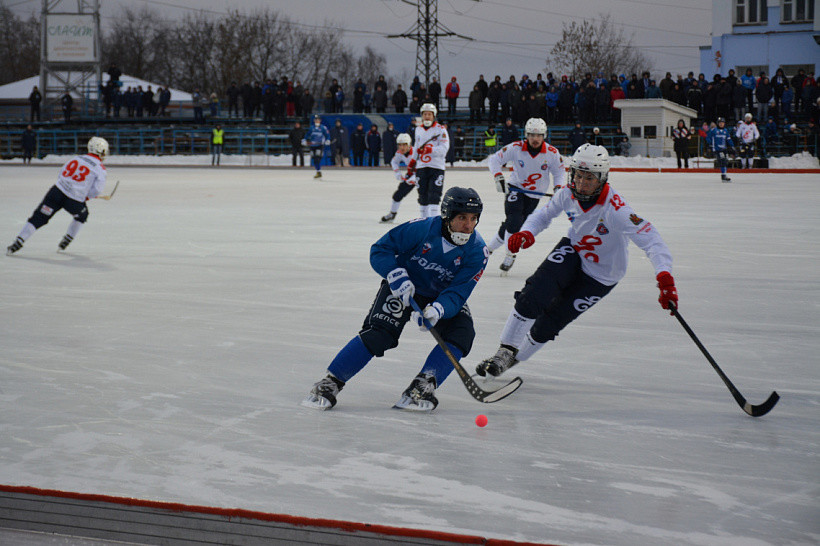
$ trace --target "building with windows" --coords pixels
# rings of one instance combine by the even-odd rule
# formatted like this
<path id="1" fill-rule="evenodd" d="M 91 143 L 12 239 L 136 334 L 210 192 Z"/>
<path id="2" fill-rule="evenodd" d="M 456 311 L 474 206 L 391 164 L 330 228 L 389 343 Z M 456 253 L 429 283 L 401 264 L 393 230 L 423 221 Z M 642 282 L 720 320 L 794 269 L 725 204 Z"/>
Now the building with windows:
<path id="1" fill-rule="evenodd" d="M 815 15 L 815 0 L 712 0 L 712 33 L 711 44 L 700 47 L 700 69 L 709 81 L 715 73 L 726 76 L 731 68 L 738 77 L 750 67 L 756 77 L 762 72 L 771 77 L 778 68 L 782 68 L 787 76 L 793 76 L 801 67 L 807 74 L 815 73 L 820 59 L 820 26 Z"/>

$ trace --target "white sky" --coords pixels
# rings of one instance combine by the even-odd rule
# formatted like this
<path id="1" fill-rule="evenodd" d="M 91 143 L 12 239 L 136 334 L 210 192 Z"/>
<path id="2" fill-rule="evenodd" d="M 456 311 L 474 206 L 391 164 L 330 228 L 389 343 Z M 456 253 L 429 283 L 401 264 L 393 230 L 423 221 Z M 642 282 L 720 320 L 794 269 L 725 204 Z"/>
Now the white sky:
<path id="1" fill-rule="evenodd" d="M 497 73 L 506 80 L 509 75 L 535 74 L 544 70 L 547 53 L 561 36 L 562 23 L 611 13 L 613 22 L 623 25 L 626 36 L 635 33 L 633 43 L 644 49 L 645 54 L 653 60 L 655 73 L 699 71 L 698 46 L 708 45 L 711 26 L 711 2 L 707 0 L 658 1 L 642 0 L 574 0 L 570 2 L 553 2 L 542 0 L 438 0 L 439 21 L 453 32 L 473 38 L 474 42 L 452 38 L 440 39 L 439 44 L 442 79 L 455 75 L 461 80 L 472 84 L 482 72 L 488 80 Z M 346 29 L 345 41 L 361 52 L 368 44 L 387 57 L 391 76 L 414 75 L 416 43 L 408 39 L 386 39 L 387 34 L 402 34 L 416 23 L 417 7 L 399 0 L 302 0 L 298 2 L 263 0 L 102 0 L 103 22 L 117 15 L 123 6 L 138 8 L 142 3 L 171 17 L 178 17 L 187 12 L 202 10 L 216 15 L 231 9 L 250 10 L 267 6 L 278 10 L 295 21 L 311 25 L 331 26 Z M 20 15 L 40 10 L 41 0 L 4 0 Z M 71 0 L 62 0 L 65 6 L 77 5 Z"/>
<path id="2" fill-rule="evenodd" d="M 113 200 L 92 202 L 90 219 L 65 254 L 55 250 L 71 218 L 61 211 L 12 257 L 0 256 L 0 483 L 409 527 L 509 539 L 563 544 L 745 546 L 816 544 L 820 535 L 818 319 L 820 250 L 811 235 L 819 231 L 817 174 L 732 174 L 732 184 L 721 184 L 716 173 L 612 173 L 610 181 L 637 212 L 656 226 L 671 248 L 683 315 L 739 390 L 755 405 L 776 389 L 783 398 L 768 416 L 747 417 L 676 320 L 660 309 L 651 262 L 632 244 L 628 274 L 609 295 L 513 372 L 525 382 L 515 394 L 493 405 L 475 402 L 454 374 L 437 390 L 440 406 L 428 416 L 391 410 L 435 343 L 430 335 L 408 325 L 397 348 L 371 363 L 344 388 L 333 411 L 319 412 L 298 405 L 336 353 L 358 330 L 380 280 L 368 265 L 369 246 L 390 227 L 378 223 L 397 184 L 388 169 L 325 169 L 324 179 L 314 181 L 311 169 L 208 168 L 209 156 L 199 156 L 200 168 L 108 166 L 109 182 L 122 181 Z M 477 332 L 473 352 L 463 360 L 468 369 L 494 352 L 516 291 L 568 228 L 564 219 L 538 236 L 535 246 L 521 253 L 508 277 L 498 276 L 501 257 L 495 254 L 469 301 Z M 3 165 L 0 174 L 0 244 L 10 243 L 54 179 L 58 166 Z M 502 200 L 486 170 L 447 169 L 445 185 L 475 186 L 486 205 L 478 230 L 488 238 L 502 219 Z M 402 204 L 397 221 L 412 219 L 418 210 L 412 193 Z M 485 429 L 473 424 L 479 412 L 490 417 Z M 782 188 L 800 199 L 772 199 Z"/>

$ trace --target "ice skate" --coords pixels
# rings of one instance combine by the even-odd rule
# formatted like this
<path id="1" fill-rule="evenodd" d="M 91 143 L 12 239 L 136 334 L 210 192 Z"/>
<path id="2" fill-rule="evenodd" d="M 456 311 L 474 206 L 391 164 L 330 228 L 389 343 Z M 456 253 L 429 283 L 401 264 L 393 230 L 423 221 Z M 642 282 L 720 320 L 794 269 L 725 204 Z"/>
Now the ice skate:
<path id="1" fill-rule="evenodd" d="M 7 247 L 6 255 L 11 255 L 21 249 L 23 245 L 24 241 L 18 236 L 13 243 Z"/>
<path id="2" fill-rule="evenodd" d="M 505 371 L 518 363 L 515 356 L 518 351 L 508 346 L 502 345 L 494 356 L 484 360 L 476 366 L 476 373 L 483 377 L 489 375 L 496 377 L 500 375 Z"/>
<path id="3" fill-rule="evenodd" d="M 731 182 L 731 178 L 724 174 L 725 175 L 721 175 L 721 181 L 725 183 Z"/>
<path id="4" fill-rule="evenodd" d="M 435 409 L 438 405 L 438 401 L 434 394 L 436 386 L 436 378 L 431 374 L 420 373 L 414 379 L 408 388 L 402 393 L 402 397 L 393 407 L 396 409 L 421 412 L 429 412 Z"/>
<path id="5" fill-rule="evenodd" d="M 500 266 L 500 270 L 502 271 L 501 275 L 505 276 L 512 267 L 517 255 L 507 251 L 506 255 Z"/>
<path id="6" fill-rule="evenodd" d="M 306 398 L 301 403 L 302 406 L 320 410 L 328 410 L 332 408 L 336 405 L 337 401 L 336 397 L 345 384 L 345 383 L 335 377 L 329 373 L 327 376 L 315 384 Z"/>
<path id="7" fill-rule="evenodd" d="M 59 244 L 58 246 L 59 250 L 64 251 L 67 247 L 73 240 L 74 239 L 70 235 L 66 234 Z"/>
<path id="8" fill-rule="evenodd" d="M 397 214 L 396 212 L 389 212 L 389 213 L 385 215 L 381 218 L 380 223 L 391 223 L 396 218 Z"/>
<path id="9" fill-rule="evenodd" d="M 322 176 L 321 171 L 317 171 L 315 175 L 314 176 L 315 179 L 322 178 Z"/>

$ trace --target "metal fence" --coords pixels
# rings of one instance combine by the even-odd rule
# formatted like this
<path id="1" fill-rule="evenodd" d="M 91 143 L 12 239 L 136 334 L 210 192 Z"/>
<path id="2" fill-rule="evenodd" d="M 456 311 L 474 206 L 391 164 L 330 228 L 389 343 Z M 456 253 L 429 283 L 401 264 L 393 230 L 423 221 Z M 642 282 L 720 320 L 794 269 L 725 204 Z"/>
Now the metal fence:
<path id="1" fill-rule="evenodd" d="M 102 136 L 108 140 L 113 155 L 192 155 L 209 154 L 211 150 L 211 128 L 183 127 L 118 127 L 101 129 L 81 128 L 71 130 L 42 128 L 37 131 L 37 144 L 34 157 L 43 157 L 47 155 L 70 155 L 84 151 L 89 137 Z M 288 137 L 289 127 L 236 128 L 225 127 L 223 153 L 245 155 L 255 154 L 272 155 L 291 154 L 291 149 Z M 758 157 L 787 156 L 806 151 L 817 157 L 820 140 L 816 135 L 786 135 L 773 142 L 767 142 L 762 137 L 755 153 Z M 486 127 L 466 126 L 464 149 L 456 149 L 456 160 L 481 160 L 501 148 L 500 143 L 490 147 L 485 146 L 483 131 Z M 22 156 L 21 130 L 0 129 L 0 157 L 7 159 Z M 564 155 L 569 155 L 573 151 L 566 139 L 570 127 L 550 127 L 546 139 Z M 694 157 L 710 157 L 704 139 L 695 136 L 690 143 L 690 154 Z M 597 142 L 605 146 L 613 156 L 617 154 L 617 135 L 604 134 L 597 136 Z M 633 149 L 632 156 L 641 152 Z"/>

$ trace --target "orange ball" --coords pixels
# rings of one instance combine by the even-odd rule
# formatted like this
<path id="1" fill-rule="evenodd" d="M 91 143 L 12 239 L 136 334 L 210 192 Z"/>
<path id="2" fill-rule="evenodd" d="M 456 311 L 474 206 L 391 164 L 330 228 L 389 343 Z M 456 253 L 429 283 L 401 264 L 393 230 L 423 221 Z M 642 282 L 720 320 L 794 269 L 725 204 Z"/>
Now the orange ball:
<path id="1" fill-rule="evenodd" d="M 487 425 L 488 421 L 487 415 L 481 414 L 476 417 L 475 422 L 478 427 L 483 427 Z"/>

